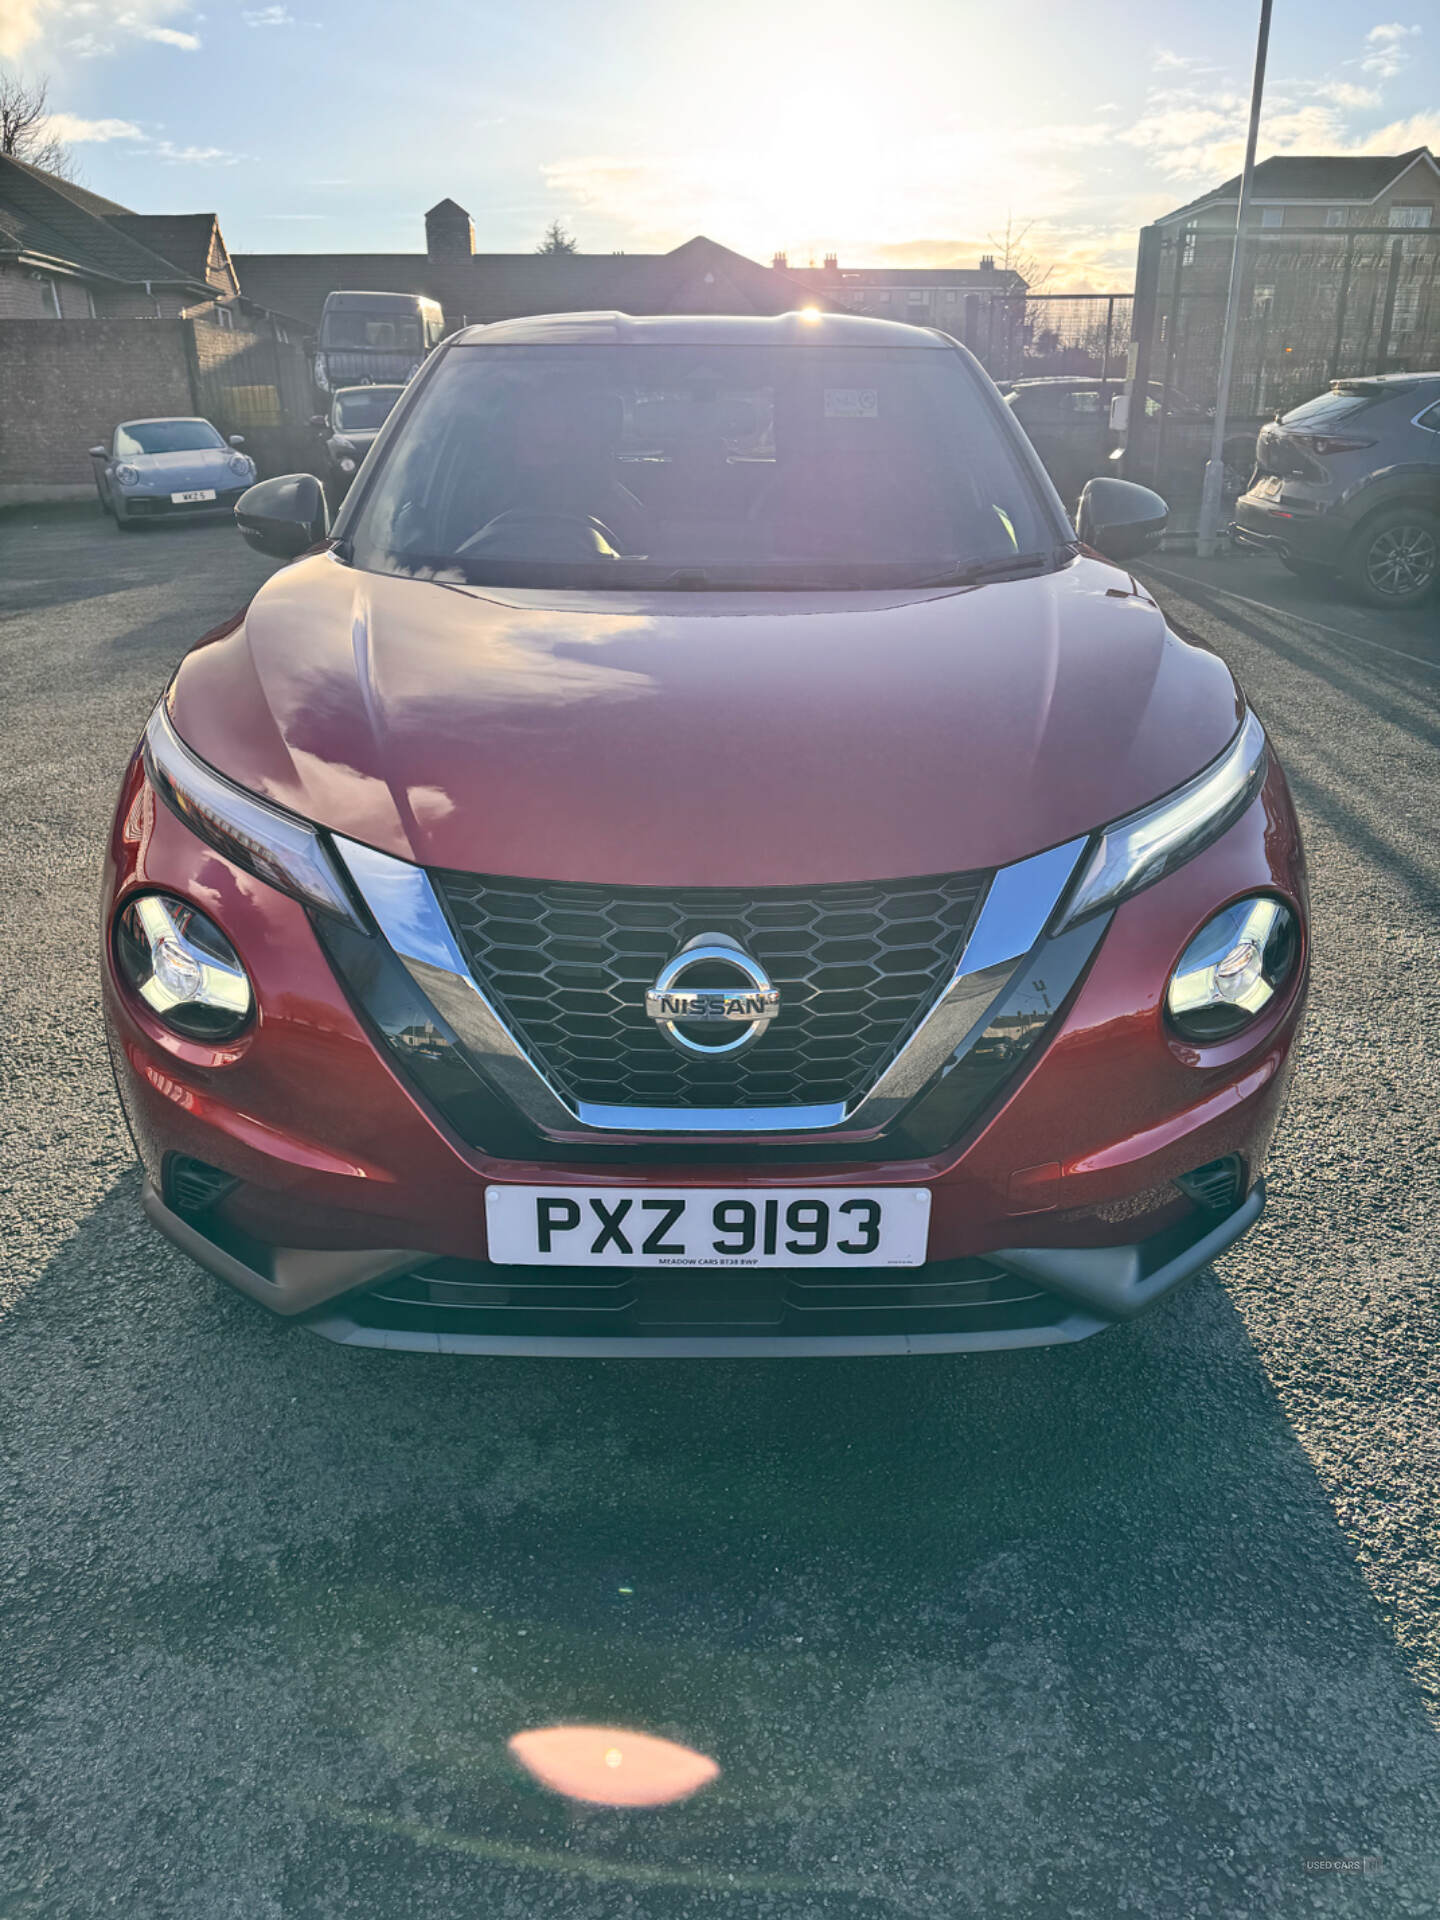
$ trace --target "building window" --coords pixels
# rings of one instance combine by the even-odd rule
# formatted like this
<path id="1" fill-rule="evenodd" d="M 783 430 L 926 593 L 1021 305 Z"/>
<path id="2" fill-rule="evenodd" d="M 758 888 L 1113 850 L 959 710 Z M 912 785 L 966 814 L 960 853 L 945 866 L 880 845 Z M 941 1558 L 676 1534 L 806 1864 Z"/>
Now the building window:
<path id="1" fill-rule="evenodd" d="M 878 291 L 877 299 L 882 303 L 889 304 L 891 297 L 890 292 L 887 290 Z"/>
<path id="2" fill-rule="evenodd" d="M 947 304 L 954 304 L 958 298 L 958 294 L 956 290 L 948 288 L 945 292 L 944 297 Z"/>
<path id="3" fill-rule="evenodd" d="M 217 306 L 214 310 L 216 323 L 223 330 L 233 330 L 234 322 L 232 311 L 222 306 Z"/>
<path id="4" fill-rule="evenodd" d="M 1420 304 L 1420 283 L 1415 280 L 1397 286 L 1392 314 L 1391 335 L 1412 334 L 1417 330 Z"/>
<path id="5" fill-rule="evenodd" d="M 1196 256 L 1197 234 L 1197 223 L 1193 221 L 1186 224 L 1183 234 L 1181 265 L 1187 267 L 1193 264 Z"/>
<path id="6" fill-rule="evenodd" d="M 1324 217 L 1324 225 L 1329 228 L 1344 227 L 1347 223 L 1347 214 L 1346 209 L 1339 207 L 1331 207 L 1326 209 Z"/>
<path id="7" fill-rule="evenodd" d="M 60 290 L 57 280 L 49 279 L 43 282 L 48 296 L 51 311 L 50 316 L 60 320 L 63 316 Z"/>
<path id="8" fill-rule="evenodd" d="M 1258 316 L 1267 314 L 1273 305 L 1275 292 L 1274 285 L 1256 284 L 1253 289 L 1252 300 L 1252 310 Z"/>
<path id="9" fill-rule="evenodd" d="M 1388 216 L 1388 224 L 1389 228 L 1428 229 L 1432 226 L 1433 207 L 1429 205 L 1397 205 L 1390 208 Z"/>
<path id="10" fill-rule="evenodd" d="M 1284 225 L 1284 207 L 1268 207 L 1261 208 L 1261 228 L 1278 228 Z"/>
<path id="11" fill-rule="evenodd" d="M 924 290 L 910 290 L 907 294 L 907 303 L 911 305 L 921 305 L 927 302 L 928 296 Z"/>

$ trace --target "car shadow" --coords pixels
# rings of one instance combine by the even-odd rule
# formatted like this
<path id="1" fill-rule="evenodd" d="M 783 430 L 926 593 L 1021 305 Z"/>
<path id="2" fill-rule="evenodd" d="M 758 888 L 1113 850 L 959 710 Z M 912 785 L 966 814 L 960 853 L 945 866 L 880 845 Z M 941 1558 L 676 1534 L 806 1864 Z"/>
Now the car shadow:
<path id="1" fill-rule="evenodd" d="M 1432 1889 L 1438 1743 L 1418 1693 L 1227 1294 L 1209 1274 L 1147 1319 L 1075 1347 L 983 1357 L 706 1364 L 457 1360 L 340 1349 L 265 1316 L 149 1235 L 127 1173 L 0 1327 L 0 1383 L 14 1472 L 12 1547 L 29 1572 L 8 1589 L 4 1719 L 10 1730 L 17 1913 L 339 1913 L 450 1915 L 937 1915 L 1421 1913 Z M 555 1722 L 645 1728 L 714 1758 L 721 1778 L 689 1804 L 628 1812 L 560 1801 L 521 1774 L 505 1753 L 511 1734 Z M 1378 1856 L 1365 1874 L 1316 1872 L 1315 1857 Z"/>

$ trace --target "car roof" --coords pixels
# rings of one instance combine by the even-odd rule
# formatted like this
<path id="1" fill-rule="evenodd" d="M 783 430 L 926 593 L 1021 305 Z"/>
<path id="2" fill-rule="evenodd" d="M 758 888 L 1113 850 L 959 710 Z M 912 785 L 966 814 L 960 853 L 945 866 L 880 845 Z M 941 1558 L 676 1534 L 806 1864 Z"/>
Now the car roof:
<path id="1" fill-rule="evenodd" d="M 1338 378 L 1325 390 L 1332 391 L 1354 385 L 1393 385 L 1399 388 L 1407 387 L 1415 382 L 1440 379 L 1440 369 L 1393 372 L 1373 375 L 1355 374 Z"/>
<path id="2" fill-rule="evenodd" d="M 698 346 L 756 346 L 809 345 L 941 349 L 952 348 L 955 343 L 940 331 L 854 315 L 807 310 L 772 316 L 685 315 L 634 316 L 615 311 L 539 315 L 466 328 L 452 338 L 451 345 L 571 345 L 644 344 Z"/>
<path id="3" fill-rule="evenodd" d="M 218 432 L 207 418 L 200 416 L 148 416 L 135 418 L 117 423 L 117 427 L 124 428 L 153 424 L 203 424 Z"/>

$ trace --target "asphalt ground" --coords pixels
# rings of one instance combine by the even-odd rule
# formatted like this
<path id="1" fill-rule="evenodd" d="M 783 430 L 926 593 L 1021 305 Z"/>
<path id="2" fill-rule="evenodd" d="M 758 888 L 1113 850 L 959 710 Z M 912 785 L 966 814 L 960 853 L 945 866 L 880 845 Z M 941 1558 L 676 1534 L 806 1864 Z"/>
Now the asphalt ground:
<path id="1" fill-rule="evenodd" d="M 1269 563 L 1158 562 L 1152 578 L 1169 608 L 1235 664 L 1287 762 L 1309 838 L 1315 893 L 1316 980 L 1295 1090 L 1271 1168 L 1271 1209 L 1248 1241 L 1147 1319 L 1073 1348 L 990 1356 L 785 1364 L 472 1361 L 344 1350 L 274 1321 L 194 1268 L 147 1229 L 100 1042 L 94 960 L 96 868 L 120 768 L 173 661 L 268 571 L 224 526 L 116 534 L 96 517 L 0 518 L 0 611 L 4 1264 L 0 1318 L 0 1910 L 4 1920 L 261 1920 L 293 1915 L 387 1920 L 909 1916 L 1432 1916 L 1440 1906 L 1440 1551 L 1436 1541 L 1440 811 L 1436 766 L 1440 615 L 1388 620 L 1301 588 Z M 507 1759 L 511 1733 L 562 1721 L 647 1728 L 715 1758 L 719 1781 L 670 1810 L 590 1811 L 545 1793 Z"/>

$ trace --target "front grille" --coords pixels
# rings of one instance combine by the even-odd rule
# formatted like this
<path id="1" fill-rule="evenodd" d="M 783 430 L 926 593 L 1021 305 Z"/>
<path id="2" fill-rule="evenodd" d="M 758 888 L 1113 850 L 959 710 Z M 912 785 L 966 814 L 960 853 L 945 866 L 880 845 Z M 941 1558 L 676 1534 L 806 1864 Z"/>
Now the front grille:
<path id="1" fill-rule="evenodd" d="M 662 1107 L 744 1107 L 826 1104 L 852 1100 L 870 1086 L 935 1000 L 959 961 L 989 875 L 971 874 L 805 889 L 651 891 L 434 873 L 473 972 L 532 1059 L 571 1101 Z M 728 1060 L 693 1060 L 677 1052 L 644 1011 L 644 997 L 663 965 L 702 932 L 729 935 L 764 967 L 781 993 L 781 1013 L 749 1051 Z"/>
<path id="2" fill-rule="evenodd" d="M 893 1270 L 789 1269 L 674 1272 L 608 1268 L 536 1269 L 441 1258 L 344 1300 L 344 1311 L 362 1326 L 406 1332 L 604 1337 L 685 1335 L 724 1336 L 979 1332 L 1055 1325 L 1072 1311 L 1063 1301 L 979 1258 L 934 1263 L 900 1273 Z"/>

